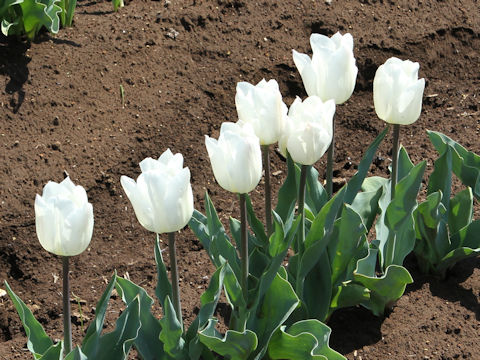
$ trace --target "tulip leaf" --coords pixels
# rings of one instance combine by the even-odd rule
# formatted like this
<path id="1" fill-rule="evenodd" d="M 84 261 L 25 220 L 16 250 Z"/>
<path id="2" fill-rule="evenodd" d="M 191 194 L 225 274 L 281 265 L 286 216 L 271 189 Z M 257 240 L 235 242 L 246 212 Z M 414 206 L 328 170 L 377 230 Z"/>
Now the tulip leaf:
<path id="1" fill-rule="evenodd" d="M 329 341 L 331 330 L 328 326 L 315 319 L 309 319 L 296 322 L 286 330 L 286 326 L 283 326 L 273 335 L 268 348 L 268 355 L 270 359 L 299 360 L 297 359 L 308 360 L 315 360 L 319 359 L 330 360 L 347 360 L 343 356 L 329 347 Z"/>
<path id="2" fill-rule="evenodd" d="M 330 307 L 328 315 L 329 316 L 336 310 L 347 307 L 357 306 L 358 305 L 369 301 L 370 297 L 370 292 L 365 286 L 348 281 L 337 286 L 333 291 L 332 298 L 330 302 Z"/>
<path id="3" fill-rule="evenodd" d="M 248 222 L 256 237 L 258 243 L 264 246 L 268 246 L 268 238 L 264 227 L 262 222 L 257 218 L 252 205 L 250 197 L 246 193 L 245 198 L 246 198 L 247 212 L 247 218 Z"/>
<path id="4" fill-rule="evenodd" d="M 472 152 L 467 150 L 462 146 L 447 136 L 441 133 L 433 131 L 427 131 L 427 132 L 432 143 L 438 152 L 442 154 L 446 151 L 448 146 L 452 151 L 452 169 L 456 176 L 461 180 L 463 184 L 472 188 L 474 196 L 478 199 L 480 196 L 480 156 Z"/>
<path id="5" fill-rule="evenodd" d="M 151 307 L 154 301 L 146 292 L 143 288 L 126 279 L 117 276 L 115 286 L 119 295 L 121 296 L 125 304 L 128 305 L 133 301 L 139 301 L 141 309 L 139 316 L 140 316 L 141 327 L 135 340 L 134 345 L 141 356 L 145 359 L 166 359 L 167 357 L 162 350 L 159 340 L 159 335 L 162 329 L 159 321 L 155 318 L 151 312 Z"/>
<path id="6" fill-rule="evenodd" d="M 410 172 L 413 169 L 414 165 L 411 161 L 405 148 L 401 145 L 399 150 L 398 159 L 397 179 L 397 183 L 398 182 L 405 178 Z"/>
<path id="7" fill-rule="evenodd" d="M 168 277 L 168 274 L 163 260 L 162 251 L 160 247 L 159 237 L 158 233 L 155 244 L 155 259 L 157 271 L 157 283 L 155 291 L 156 296 L 160 303 L 163 309 L 164 305 L 164 300 L 167 296 L 172 297 L 172 286 Z"/>
<path id="8" fill-rule="evenodd" d="M 175 359 L 185 359 L 186 354 L 184 349 L 185 341 L 182 336 L 183 334 L 183 329 L 182 324 L 178 321 L 178 316 L 174 308 L 169 296 L 167 296 L 164 302 L 164 317 L 160 320 L 161 328 L 159 339 L 163 344 L 163 348 L 166 354 Z"/>
<path id="9" fill-rule="evenodd" d="M 257 346 L 258 340 L 254 332 L 248 329 L 242 332 L 231 330 L 228 329 L 224 337 L 215 329 L 216 323 L 219 321 L 215 319 L 210 319 L 207 324 L 199 333 L 199 339 L 206 347 L 227 359 L 238 360 L 248 359 L 249 355 L 254 351 Z"/>
<path id="10" fill-rule="evenodd" d="M 277 273 L 272 281 L 260 303 L 252 310 L 253 312 L 248 319 L 247 324 L 247 329 L 254 331 L 258 339 L 258 345 L 254 353 L 254 359 L 262 359 L 266 352 L 270 339 L 273 334 L 287 319 L 297 306 L 299 304 L 299 300 L 289 282 Z"/>
<path id="11" fill-rule="evenodd" d="M 300 171 L 298 167 L 291 158 L 289 154 L 287 154 L 287 176 L 285 180 L 278 193 L 277 201 L 277 205 L 274 211 L 281 217 L 283 222 L 285 222 L 288 216 L 291 209 L 291 205 L 295 203 L 297 199 L 298 194 L 298 190 L 297 185 L 299 183 Z"/>
<path id="12" fill-rule="evenodd" d="M 23 325 L 27 338 L 27 348 L 33 355 L 35 359 L 39 359 L 53 344 L 52 340 L 48 337 L 40 323 L 36 320 L 31 311 L 26 305 L 13 291 L 5 279 L 5 284 L 6 290 L 15 307 Z"/>
<path id="13" fill-rule="evenodd" d="M 472 190 L 469 186 L 468 188 L 456 194 L 454 198 L 450 199 L 450 206 L 448 214 L 448 223 L 450 232 L 454 234 L 458 232 L 463 228 L 472 222 L 473 214 L 473 195 Z"/>
<path id="14" fill-rule="evenodd" d="M 88 357 L 81 351 L 80 347 L 76 346 L 64 359 L 65 360 L 88 360 Z"/>
<path id="15" fill-rule="evenodd" d="M 373 191 L 369 191 L 359 192 L 355 198 L 351 205 L 352 207 L 361 217 L 367 232 L 371 229 L 376 217 L 379 210 L 379 201 L 383 193 L 384 189 L 383 187 L 379 187 Z"/>
<path id="16" fill-rule="evenodd" d="M 95 343 L 100 336 L 103 329 L 104 322 L 109 300 L 113 289 L 116 283 L 116 279 L 117 277 L 115 272 L 110 281 L 107 287 L 103 293 L 95 308 L 95 316 L 94 321 L 90 324 L 88 328 L 85 336 L 82 342 L 82 350 L 91 345 L 86 345 L 90 342 Z"/>
<path id="17" fill-rule="evenodd" d="M 206 291 L 201 295 L 200 302 L 201 303 L 199 312 L 193 323 L 190 326 L 186 335 L 186 341 L 188 344 L 189 360 L 199 360 L 204 347 L 200 342 L 198 336 L 198 332 L 201 328 L 205 327 L 208 321 L 213 315 L 221 294 L 225 272 L 225 264 L 215 271 L 211 278 L 209 285 Z"/>
<path id="18" fill-rule="evenodd" d="M 389 130 L 388 124 L 385 129 L 380 133 L 370 145 L 364 155 L 358 166 L 358 170 L 349 181 L 347 185 L 347 189 L 345 193 L 345 197 L 344 201 L 348 204 L 352 204 L 357 195 L 361 188 L 365 178 L 369 170 L 374 156 L 380 144 Z"/>
<path id="19" fill-rule="evenodd" d="M 421 183 L 427 162 L 423 161 L 412 169 L 408 175 L 398 182 L 396 186 L 396 196 L 390 203 L 386 209 L 384 218 L 379 219 L 379 226 L 386 226 L 385 237 L 381 237 L 377 233 L 377 237 L 380 241 L 380 249 L 382 262 L 381 265 L 383 269 L 392 264 L 402 265 L 405 257 L 413 250 L 415 243 L 415 231 L 413 218 L 412 214 L 418 204 L 416 198 L 420 189 Z"/>
<path id="20" fill-rule="evenodd" d="M 379 240 L 376 240 L 371 243 L 367 256 L 357 262 L 357 267 L 354 273 L 354 281 L 363 285 L 370 291 L 370 297 L 368 301 L 361 304 L 371 310 L 374 315 L 378 316 L 384 313 L 385 308 L 392 304 L 402 296 L 407 285 L 413 282 L 411 275 L 403 266 L 395 265 L 388 266 L 383 276 L 379 277 L 376 274 L 376 266 L 378 251 Z"/>
<path id="21" fill-rule="evenodd" d="M 305 311 L 303 318 L 314 318 L 323 321 L 328 317 L 331 301 L 333 287 L 331 281 L 332 275 L 330 262 L 328 254 L 325 247 L 317 258 L 317 261 L 303 280 L 303 290 L 299 287 L 299 283 L 296 284 L 296 291 L 302 301 L 303 312 Z M 328 241 L 329 241 L 331 237 L 327 235 Z M 309 249 L 315 249 L 314 245 Z M 297 278 L 297 282 L 302 280 Z M 302 297 L 299 295 L 303 293 Z"/>
<path id="22" fill-rule="evenodd" d="M 22 1 L 19 5 L 22 9 L 22 21 L 25 33 L 31 41 L 44 25 L 51 33 L 57 33 L 60 25 L 60 20 L 58 15 L 63 10 L 56 4 L 56 0 L 32 0 L 30 1 Z"/>
<path id="23" fill-rule="evenodd" d="M 61 341 L 56 344 L 51 346 L 42 356 L 37 359 L 39 360 L 62 360 L 63 356 L 63 342 Z"/>
<path id="24" fill-rule="evenodd" d="M 434 166 L 434 170 L 429 178 L 427 190 L 427 196 L 439 190 L 443 193 L 442 202 L 448 214 L 449 210 L 451 189 L 452 177 L 452 151 L 448 146 L 445 152 L 435 161 Z"/>
<path id="25" fill-rule="evenodd" d="M 90 359 L 115 360 L 126 359 L 130 349 L 137 336 L 141 326 L 140 319 L 140 303 L 138 295 L 129 303 L 116 322 L 116 326 L 114 330 L 101 336 L 94 335 L 90 337 L 88 342 L 82 345 L 82 352 Z"/>
<path id="26" fill-rule="evenodd" d="M 319 172 L 312 166 L 307 167 L 306 179 L 305 204 L 308 209 L 313 213 L 314 217 L 318 213 L 328 200 L 328 196 L 326 191 L 319 180 Z"/>

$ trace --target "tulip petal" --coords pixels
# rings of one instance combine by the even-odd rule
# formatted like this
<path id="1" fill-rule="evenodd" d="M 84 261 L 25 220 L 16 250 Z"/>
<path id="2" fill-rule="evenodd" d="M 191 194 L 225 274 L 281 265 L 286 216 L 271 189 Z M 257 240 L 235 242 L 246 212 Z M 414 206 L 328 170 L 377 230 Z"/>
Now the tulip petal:
<path id="1" fill-rule="evenodd" d="M 308 55 L 300 53 L 294 50 L 293 51 L 293 59 L 296 66 L 300 74 L 306 91 L 309 96 L 317 95 L 317 89 L 316 80 L 317 74 L 312 65 L 312 61 Z"/>

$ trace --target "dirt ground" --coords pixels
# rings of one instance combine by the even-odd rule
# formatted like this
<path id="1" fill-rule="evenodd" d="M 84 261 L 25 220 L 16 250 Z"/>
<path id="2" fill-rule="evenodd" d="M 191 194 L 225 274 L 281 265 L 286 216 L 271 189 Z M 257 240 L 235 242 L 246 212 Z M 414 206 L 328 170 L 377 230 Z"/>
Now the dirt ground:
<path id="1" fill-rule="evenodd" d="M 114 270 L 146 288 L 153 297 L 156 279 L 153 250 L 154 236 L 140 226 L 119 182 L 120 175 L 139 176 L 138 163 L 147 156 L 157 157 L 168 148 L 183 154 L 191 172 L 196 208 L 202 211 L 204 191 L 209 191 L 223 220 L 237 215 L 238 200 L 216 185 L 204 144 L 204 134 L 217 136 L 222 121 L 236 121 L 234 97 L 237 81 L 259 82 L 263 78 L 277 80 L 287 106 L 298 96 L 306 95 L 292 59 L 292 49 L 310 54 L 309 36 L 313 32 L 331 35 L 338 31 L 353 34 L 359 75 L 352 99 L 336 109 L 337 141 L 335 176 L 349 179 L 367 146 L 386 125 L 375 116 L 371 85 L 377 67 L 392 56 L 420 62 L 420 76 L 426 79 L 422 116 L 415 124 L 402 128 L 401 140 L 415 163 L 426 158 L 430 172 L 436 155 L 424 130 L 440 130 L 476 153 L 480 153 L 480 3 L 476 0 L 284 0 L 280 1 L 220 0 L 126 0 L 126 6 L 114 14 L 110 1 L 79 1 L 72 28 L 62 30 L 56 35 L 42 34 L 31 44 L 0 36 L 0 281 L 6 280 L 31 308 L 52 339 L 61 337 L 61 260 L 42 249 L 35 235 L 34 198 L 48 180 L 61 181 L 65 170 L 76 184 L 83 184 L 94 207 L 95 221 L 94 235 L 89 249 L 72 260 L 72 290 L 82 306 L 82 317 L 74 301 L 74 343 L 80 342 L 100 295 Z M 329 323 L 333 330 L 331 346 L 351 359 L 479 359 L 480 349 L 480 258 L 471 259 L 456 266 L 444 282 L 420 274 L 412 257 L 406 263 L 415 280 L 387 317 L 379 319 L 360 307 L 335 312 Z M 213 269 L 204 250 L 188 228 L 177 237 L 183 311 L 189 324 Z M 10 299 L 0 296 L 0 359 L 29 359 L 25 335 Z M 381 147 L 371 174 L 387 176 L 390 136 Z M 285 162 L 274 154 L 272 168 L 275 192 L 285 176 Z M 251 195 L 257 210 L 262 211 L 262 183 Z M 115 298 L 108 319 L 110 327 L 121 306 Z M 323 175 L 325 164 L 324 158 L 315 165 Z M 124 104 L 119 93 L 122 85 L 125 92 Z"/>

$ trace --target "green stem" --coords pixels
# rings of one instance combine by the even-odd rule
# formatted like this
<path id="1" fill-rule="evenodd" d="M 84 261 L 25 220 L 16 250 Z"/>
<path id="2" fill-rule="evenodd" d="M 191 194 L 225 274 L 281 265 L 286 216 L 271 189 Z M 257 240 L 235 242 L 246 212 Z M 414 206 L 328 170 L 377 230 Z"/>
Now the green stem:
<path id="1" fill-rule="evenodd" d="M 248 276 L 249 272 L 248 245 L 247 220 L 246 215 L 247 211 L 246 204 L 246 194 L 240 194 L 240 202 L 241 224 L 241 264 L 242 276 L 241 283 L 243 295 L 246 304 L 248 304 Z"/>
<path id="2" fill-rule="evenodd" d="M 64 336 L 64 351 L 65 355 L 71 352 L 72 346 L 71 316 L 70 298 L 69 279 L 69 257 L 63 255 L 62 259 L 63 265 L 63 314 Z"/>
<path id="3" fill-rule="evenodd" d="M 335 122 L 333 118 L 332 120 L 332 141 L 328 149 L 327 156 L 326 179 L 326 188 L 328 199 L 330 199 L 333 195 L 333 161 L 334 157 L 335 139 Z"/>
<path id="4" fill-rule="evenodd" d="M 306 178 L 309 165 L 302 165 L 301 168 L 300 180 L 298 200 L 298 216 L 301 216 L 302 219 L 300 225 L 300 232 L 297 238 L 298 243 L 297 244 L 297 250 L 301 255 L 304 249 L 305 233 L 305 210 L 304 208 L 305 200 Z"/>
<path id="5" fill-rule="evenodd" d="M 391 200 L 393 200 L 395 196 L 395 188 L 397 183 L 398 163 L 399 141 L 400 125 L 398 124 L 394 124 L 393 131 L 393 139 L 392 160 L 392 164 L 391 187 Z"/>
<path id="6" fill-rule="evenodd" d="M 265 173 L 264 178 L 265 176 L 265 213 L 267 232 L 268 238 L 273 233 L 272 218 L 271 195 L 270 171 L 270 169 L 269 145 L 263 145 L 261 146 L 263 158 L 263 164 Z"/>
<path id="7" fill-rule="evenodd" d="M 179 286 L 178 269 L 177 264 L 175 242 L 175 233 L 173 232 L 168 233 L 169 249 L 170 262 L 171 272 L 171 276 L 173 304 L 177 315 L 177 318 L 183 329 L 183 321 L 181 308 Z"/>

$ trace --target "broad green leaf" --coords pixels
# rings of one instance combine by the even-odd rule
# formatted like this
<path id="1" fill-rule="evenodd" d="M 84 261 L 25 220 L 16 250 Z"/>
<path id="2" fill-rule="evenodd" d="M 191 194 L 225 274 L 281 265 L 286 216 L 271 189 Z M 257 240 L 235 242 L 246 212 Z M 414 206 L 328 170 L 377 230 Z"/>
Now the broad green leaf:
<path id="1" fill-rule="evenodd" d="M 385 225 L 388 230 L 386 239 L 378 237 L 380 241 L 380 248 L 382 261 L 381 265 L 383 269 L 392 264 L 402 265 L 405 257 L 413 250 L 415 243 L 415 231 L 413 218 L 412 214 L 418 204 L 416 198 L 420 188 L 426 164 L 425 160 L 412 169 L 396 186 L 396 196 L 389 204 L 383 220 Z"/>
<path id="2" fill-rule="evenodd" d="M 314 318 L 324 322 L 328 316 L 332 295 L 333 287 L 331 281 L 331 277 L 332 279 L 330 260 L 327 252 L 325 251 L 318 257 L 318 261 L 314 265 L 310 272 L 305 276 L 303 284 L 303 288 L 296 286 L 296 292 L 302 301 L 301 305 L 306 314 L 303 318 Z M 300 284 L 300 280 L 297 276 L 297 285 Z"/>
<path id="3" fill-rule="evenodd" d="M 88 360 L 87 356 L 83 353 L 79 347 L 77 346 L 63 359 L 66 360 Z"/>
<path id="4" fill-rule="evenodd" d="M 48 337 L 40 323 L 36 320 L 31 311 L 26 305 L 13 291 L 6 280 L 4 281 L 7 292 L 15 307 L 23 325 L 27 338 L 27 347 L 33 355 L 35 359 L 39 359 L 53 344 L 52 340 Z"/>
<path id="5" fill-rule="evenodd" d="M 449 229 L 451 234 L 455 234 L 463 228 L 472 222 L 473 214 L 473 195 L 472 191 L 469 186 L 468 188 L 456 194 L 454 198 L 450 199 L 450 210 L 448 214 L 448 223 Z"/>
<path id="6" fill-rule="evenodd" d="M 338 286 L 343 282 L 352 278 L 357 261 L 367 255 L 368 249 L 368 244 L 365 237 L 366 231 L 361 218 L 349 205 L 345 204 L 342 210 L 341 216 L 335 223 L 331 239 L 327 247 L 331 269 L 331 282 L 334 287 Z M 349 264 L 352 264 L 353 268 L 349 268 Z"/>
<path id="7" fill-rule="evenodd" d="M 93 345 L 87 345 L 89 342 L 96 343 L 100 337 L 103 328 L 105 317 L 106 312 L 111 294 L 116 282 L 117 277 L 115 272 L 112 277 L 107 287 L 103 293 L 95 308 L 95 316 L 94 321 L 90 324 L 88 328 L 85 336 L 82 342 L 82 349 L 83 349 L 89 346 L 95 346 Z"/>
<path id="8" fill-rule="evenodd" d="M 39 359 L 40 360 L 62 360 L 63 358 L 63 342 L 61 341 L 56 344 L 51 346 Z"/>
<path id="9" fill-rule="evenodd" d="M 474 249 L 466 247 L 460 247 L 453 250 L 447 254 L 442 259 L 440 263 L 435 270 L 437 274 L 444 278 L 446 271 L 454 266 L 458 262 L 466 259 L 470 257 L 476 256 L 480 254 L 480 247 Z"/>
<path id="10" fill-rule="evenodd" d="M 167 359 L 166 355 L 162 349 L 162 345 L 159 341 L 159 337 L 161 330 L 161 325 L 158 319 L 155 318 L 151 312 L 151 307 L 153 303 L 153 299 L 149 296 L 143 288 L 126 279 L 117 276 L 115 286 L 124 303 L 128 305 L 133 301 L 139 301 L 141 310 L 139 315 L 141 324 L 139 331 L 134 343 L 137 350 L 144 359 Z"/>
<path id="11" fill-rule="evenodd" d="M 466 247 L 470 248 L 475 249 L 480 247 L 480 220 L 475 220 L 466 226 L 456 233 L 451 235 L 451 250 L 462 247 Z"/>
<path id="12" fill-rule="evenodd" d="M 362 285 L 353 283 L 350 281 L 349 281 L 338 286 L 333 293 L 330 305 L 328 316 L 330 316 L 335 310 L 347 307 L 356 306 L 363 303 L 368 302 L 370 298 L 370 291 Z"/>
<path id="13" fill-rule="evenodd" d="M 376 191 L 359 192 L 351 205 L 354 210 L 360 215 L 367 231 L 368 232 L 371 228 L 373 224 L 379 210 L 379 200 L 383 193 L 383 187 L 379 187 Z"/>
<path id="14" fill-rule="evenodd" d="M 412 169 L 413 169 L 414 165 L 411 161 L 405 148 L 401 145 L 399 151 L 398 159 L 398 163 L 397 182 L 401 181 L 406 176 L 407 176 Z"/>
<path id="15" fill-rule="evenodd" d="M 310 319 L 297 322 L 285 330 L 287 326 L 283 326 L 273 335 L 268 348 L 268 356 L 272 359 L 299 360 L 319 359 L 332 360 L 347 360 L 343 356 L 329 347 L 329 341 L 331 330 L 328 326 L 315 319 Z"/>
<path id="16" fill-rule="evenodd" d="M 255 235 L 258 242 L 264 246 L 268 246 L 268 238 L 264 227 L 262 222 L 257 218 L 252 205 L 250 198 L 247 193 L 246 197 L 247 213 L 247 221 Z"/>
<path id="17" fill-rule="evenodd" d="M 228 329 L 224 337 L 215 329 L 215 326 L 218 321 L 215 319 L 210 319 L 204 329 L 199 332 L 199 339 L 206 347 L 227 359 L 240 360 L 248 359 L 249 355 L 256 349 L 258 341 L 257 342 L 257 337 L 254 332 L 248 329 L 242 332 L 231 330 Z"/>
<path id="18" fill-rule="evenodd" d="M 25 0 L 18 5 L 22 8 L 24 30 L 28 38 L 32 40 L 41 28 L 42 26 L 46 27 L 48 31 L 55 34 L 59 31 L 60 21 L 58 14 L 63 10 L 59 6 L 55 4 L 56 0 Z"/>
<path id="19" fill-rule="evenodd" d="M 451 149 L 447 147 L 445 152 L 435 161 L 434 170 L 430 176 L 429 179 L 427 191 L 427 196 L 437 191 L 441 191 L 443 195 L 442 202 L 445 208 L 447 213 L 449 212 L 450 200 L 451 189 L 452 175 L 452 153 Z"/>
<path id="20" fill-rule="evenodd" d="M 160 321 L 161 329 L 159 339 L 163 344 L 163 349 L 172 359 L 184 359 L 186 355 L 184 347 L 185 342 L 182 336 L 183 334 L 183 328 L 181 323 L 178 321 L 178 316 L 168 295 L 165 300 L 164 315 Z"/>
<path id="21" fill-rule="evenodd" d="M 210 246 L 210 236 L 207 225 L 207 217 L 195 209 L 188 224 L 188 225 L 193 232 L 200 241 L 210 257 L 213 263 L 214 260 L 211 255 L 209 250 Z"/>
<path id="22" fill-rule="evenodd" d="M 208 288 L 201 296 L 200 301 L 201 303 L 199 312 L 193 323 L 190 326 L 186 335 L 186 341 L 188 345 L 189 359 L 192 360 L 198 360 L 200 357 L 204 348 L 198 338 L 198 331 L 206 325 L 208 321 L 213 315 L 221 293 L 225 271 L 225 265 L 217 269 L 212 276 Z"/>
<path id="23" fill-rule="evenodd" d="M 111 332 L 103 335 L 96 341 L 90 341 L 82 347 L 82 350 L 89 359 L 116 360 L 121 360 L 126 359 L 132 345 L 136 338 L 141 326 L 140 319 L 140 303 L 138 295 L 129 304 L 117 320 L 115 329 Z"/>
<path id="24" fill-rule="evenodd" d="M 360 272 L 361 268 L 357 268 L 354 277 L 355 281 L 363 285 L 370 290 L 370 299 L 362 305 L 371 310 L 374 315 L 378 316 L 384 313 L 385 308 L 391 305 L 403 295 L 407 284 L 413 283 L 413 279 L 407 269 L 402 266 L 395 265 L 391 265 L 387 267 L 384 275 L 380 277 L 374 275 L 364 274 Z"/>
<path id="25" fill-rule="evenodd" d="M 476 198 L 480 198 L 480 156 L 472 152 L 467 150 L 462 146 L 442 133 L 431 131 L 427 131 L 431 141 L 437 151 L 441 154 L 445 152 L 447 147 L 450 147 L 452 151 L 452 165 L 453 171 L 457 177 L 461 180 L 464 185 L 471 187 Z"/>
<path id="26" fill-rule="evenodd" d="M 157 282 L 156 286 L 155 291 L 156 296 L 160 303 L 163 308 L 164 306 L 164 301 L 167 296 L 172 297 L 172 286 L 167 273 L 166 267 L 163 260 L 162 251 L 160 247 L 159 236 L 157 233 L 156 237 L 155 248 L 155 258 L 157 273 Z"/>
<path id="27" fill-rule="evenodd" d="M 376 138 L 370 145 L 366 151 L 359 164 L 358 170 L 355 174 L 349 181 L 347 185 L 347 189 L 345 195 L 345 203 L 352 204 L 354 200 L 361 188 L 365 178 L 369 170 L 374 156 L 380 144 L 384 138 L 389 129 L 388 124 L 386 127 Z"/>
<path id="28" fill-rule="evenodd" d="M 291 158 L 290 155 L 287 155 L 287 176 L 283 184 L 278 193 L 277 204 L 275 211 L 282 219 L 283 222 L 285 222 L 288 216 L 292 203 L 296 202 L 298 194 L 298 189 L 297 185 L 299 182 L 299 170 L 295 171 L 297 166 Z"/>
<path id="29" fill-rule="evenodd" d="M 299 300 L 289 282 L 283 278 L 277 273 L 267 290 L 263 299 L 253 311 L 247 322 L 247 329 L 251 330 L 258 336 L 258 346 L 254 353 L 254 359 L 262 359 L 266 352 L 269 341 L 274 332 L 283 324 L 298 305 Z"/>
<path id="30" fill-rule="evenodd" d="M 328 196 L 319 179 L 319 174 L 317 170 L 312 166 L 307 168 L 306 180 L 305 203 L 307 208 L 311 211 L 314 217 L 315 217 L 328 200 Z"/>

